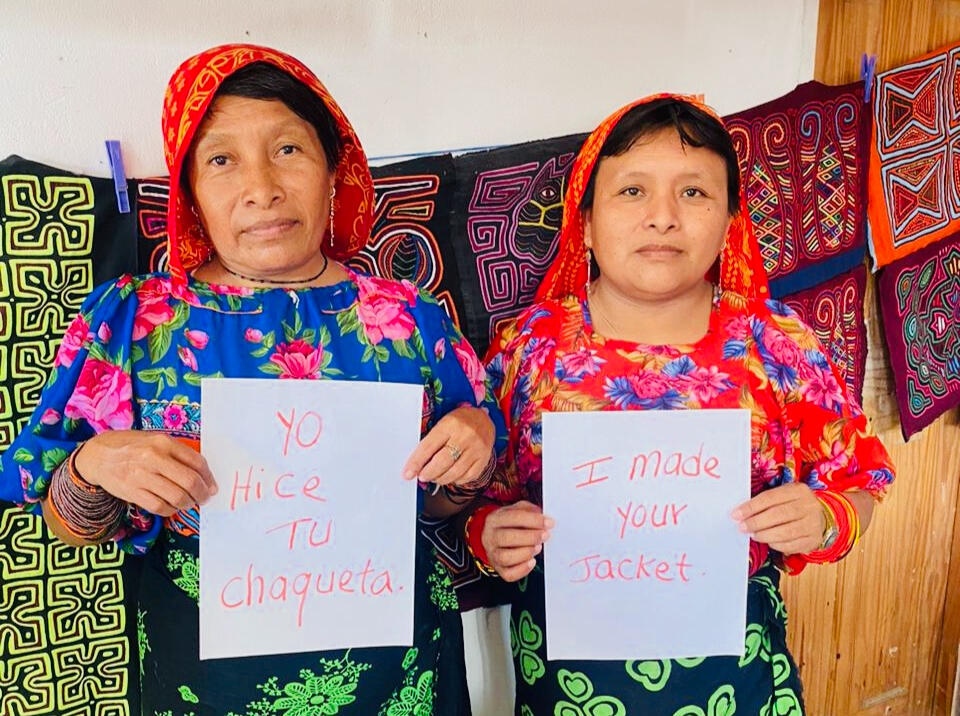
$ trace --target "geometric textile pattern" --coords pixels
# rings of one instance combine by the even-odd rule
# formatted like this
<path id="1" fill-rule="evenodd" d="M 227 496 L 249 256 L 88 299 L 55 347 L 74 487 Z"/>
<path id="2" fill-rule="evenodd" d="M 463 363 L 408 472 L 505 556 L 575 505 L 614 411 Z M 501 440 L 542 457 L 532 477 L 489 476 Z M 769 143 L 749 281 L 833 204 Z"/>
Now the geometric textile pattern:
<path id="1" fill-rule="evenodd" d="M 878 276 L 878 289 L 885 336 L 893 375 L 903 434 L 906 438 L 928 425 L 946 411 L 960 404 L 960 238 L 954 237 L 924 248 L 883 268 Z"/>
<path id="2" fill-rule="evenodd" d="M 781 298 L 782 302 L 798 313 L 801 319 L 813 329 L 825 349 L 827 355 L 838 369 L 844 379 L 850 396 L 859 404 L 862 400 L 862 392 L 867 351 L 866 334 L 864 319 L 864 300 L 866 284 L 866 267 L 862 264 L 849 272 L 828 280 L 818 286 Z"/>
<path id="3" fill-rule="evenodd" d="M 137 232 L 137 273 L 141 274 L 166 271 L 167 267 L 166 255 L 167 225 L 166 207 L 169 194 L 169 177 L 158 177 L 149 179 L 133 180 L 135 190 L 130 192 L 135 198 L 135 205 Z"/>
<path id="4" fill-rule="evenodd" d="M 0 162 L 0 451 L 6 447 L 25 423 L 47 379 L 59 342 L 87 294 L 100 282 L 136 268 L 132 215 L 119 215 L 112 180 L 78 176 L 12 156 Z"/>
<path id="5" fill-rule="evenodd" d="M 743 189 L 774 298 L 809 288 L 860 263 L 865 251 L 866 171 L 868 108 L 863 101 L 863 82 L 834 88 L 812 81 L 771 102 L 724 119 L 739 157 Z"/>
<path id="6" fill-rule="evenodd" d="M 130 617 L 134 605 L 125 602 L 125 583 L 135 581 L 123 571 L 124 555 L 114 544 L 78 549 L 66 546 L 50 535 L 41 519 L 6 503 L 0 503 L 0 714 L 42 716 L 115 714 L 119 716 L 137 713 L 136 653 L 130 649 L 134 636 Z"/>
<path id="7" fill-rule="evenodd" d="M 137 568 L 135 559 L 125 568 L 123 555 L 113 545 L 76 550 L 52 538 L 41 520 L 8 503 L 0 503 L 0 715 L 117 716 L 138 712 L 139 698 L 135 674 L 136 653 L 131 651 L 130 618 L 124 595 L 131 593 L 129 572 Z M 131 216 L 118 214 L 112 180 L 77 176 L 13 156 L 0 163 L 0 452 L 6 448 L 28 419 L 47 379 L 59 342 L 85 297 L 97 283 L 135 268 L 135 237 Z"/>
<path id="8" fill-rule="evenodd" d="M 376 276 L 397 280 L 407 280 L 432 293 L 440 302 L 454 321 L 459 324 L 463 309 L 460 294 L 459 273 L 451 244 L 450 217 L 453 195 L 453 161 L 451 155 L 445 154 L 372 168 L 375 196 L 373 229 L 369 243 L 347 262 L 352 267 Z"/>
<path id="9" fill-rule="evenodd" d="M 943 48 L 907 64 L 877 75 L 873 96 L 874 112 L 870 166 L 870 213 L 871 235 L 877 266 L 883 266 L 960 230 L 960 72 L 960 49 L 959 45 Z"/>
<path id="10" fill-rule="evenodd" d="M 467 307 L 466 336 L 481 356 L 499 328 L 530 304 L 543 277 L 556 254 L 565 191 L 570 170 L 585 135 L 573 135 L 455 157 L 456 195 L 453 214 L 453 237 L 463 281 L 464 301 Z"/>
<path id="11" fill-rule="evenodd" d="M 82 177 L 3 174 L 0 178 L 0 312 L 0 429 L 0 448 L 5 447 L 21 429 L 38 399 L 58 343 L 86 296 L 94 287 L 92 264 L 94 196 L 90 180 Z"/>
<path id="12" fill-rule="evenodd" d="M 451 585 L 456 591 L 460 610 L 464 612 L 480 607 L 488 607 L 510 603 L 511 584 L 499 579 L 490 579 L 481 574 L 474 559 L 469 552 L 463 538 L 463 531 L 455 521 L 431 518 L 421 515 L 418 519 L 418 530 L 432 545 L 439 560 L 446 566 L 451 578 Z"/>

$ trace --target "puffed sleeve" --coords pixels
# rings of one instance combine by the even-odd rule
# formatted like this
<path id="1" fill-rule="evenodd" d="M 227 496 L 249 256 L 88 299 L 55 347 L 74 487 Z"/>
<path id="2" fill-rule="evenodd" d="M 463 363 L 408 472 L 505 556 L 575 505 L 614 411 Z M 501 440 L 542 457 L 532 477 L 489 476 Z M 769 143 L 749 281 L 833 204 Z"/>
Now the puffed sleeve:
<path id="1" fill-rule="evenodd" d="M 502 416 L 488 384 L 486 372 L 472 347 L 433 296 L 426 292 L 421 291 L 414 307 L 414 315 L 430 369 L 430 375 L 425 377 L 428 389 L 427 394 L 433 400 L 431 424 L 435 422 L 451 411 L 464 405 L 484 408 L 494 423 L 496 437 L 495 448 L 499 455 L 506 443 L 506 435 Z"/>
<path id="2" fill-rule="evenodd" d="M 104 431 L 132 429 L 135 422 L 131 357 L 132 335 L 137 303 L 132 277 L 126 276 L 96 288 L 87 298 L 65 334 L 39 402 L 24 429 L 0 458 L 0 498 L 23 505 L 29 511 L 40 514 L 40 501 L 46 497 L 52 474 L 82 442 Z M 155 539 L 161 525 L 158 518 L 131 505 L 115 538 L 123 549 L 133 552 L 144 552 Z"/>
<path id="3" fill-rule="evenodd" d="M 501 457 L 495 479 L 486 496 L 504 505 L 526 499 L 539 500 L 539 484 L 542 473 L 542 450 L 540 398 L 549 391 L 553 381 L 552 368 L 545 370 L 554 354 L 562 320 L 560 309 L 553 301 L 531 307 L 502 329 L 488 350 L 486 364 L 492 391 L 504 417 L 507 433 L 507 446 Z"/>
<path id="4" fill-rule="evenodd" d="M 775 391 L 779 392 L 792 445 L 794 478 L 802 481 L 814 490 L 828 490 L 834 492 L 865 491 L 879 499 L 894 479 L 894 468 L 886 450 L 869 425 L 865 414 L 849 393 L 839 373 L 827 357 L 815 333 L 790 309 L 776 301 L 767 301 L 770 314 L 770 329 L 759 343 L 761 355 Z M 825 561 L 814 555 L 787 555 L 783 561 L 790 572 L 798 572 L 806 563 Z"/>

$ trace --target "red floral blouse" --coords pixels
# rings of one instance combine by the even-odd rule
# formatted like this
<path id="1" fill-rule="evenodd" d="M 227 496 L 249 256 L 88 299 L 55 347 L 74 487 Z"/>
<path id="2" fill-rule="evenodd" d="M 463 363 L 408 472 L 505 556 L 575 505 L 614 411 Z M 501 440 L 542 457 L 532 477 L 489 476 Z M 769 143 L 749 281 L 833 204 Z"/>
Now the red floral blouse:
<path id="1" fill-rule="evenodd" d="M 541 415 L 543 411 L 603 410 L 749 409 L 752 416 L 752 494 L 800 479 L 815 490 L 866 490 L 879 497 L 895 475 L 884 445 L 871 432 L 864 413 L 847 392 L 813 332 L 787 306 L 772 300 L 750 300 L 730 292 L 721 292 L 715 301 L 706 335 L 695 344 L 654 346 L 609 339 L 593 332 L 584 295 L 542 302 L 529 308 L 502 332 L 489 353 L 488 372 L 508 427 L 510 445 L 504 454 L 501 477 L 491 489 L 490 496 L 504 504 L 526 499 L 541 503 Z M 770 555 L 767 545 L 750 542 L 751 575 L 771 557 L 791 572 L 799 572 L 809 560 L 803 555 Z"/>

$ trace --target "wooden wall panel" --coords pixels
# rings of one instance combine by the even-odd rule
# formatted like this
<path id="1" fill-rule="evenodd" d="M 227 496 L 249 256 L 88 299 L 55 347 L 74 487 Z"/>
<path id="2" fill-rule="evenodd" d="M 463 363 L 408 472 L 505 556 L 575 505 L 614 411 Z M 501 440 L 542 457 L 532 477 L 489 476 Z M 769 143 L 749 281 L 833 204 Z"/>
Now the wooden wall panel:
<path id="1" fill-rule="evenodd" d="M 960 621 L 960 430 L 955 413 L 942 418 L 906 444 L 901 440 L 872 285 L 867 300 L 867 320 L 871 341 L 864 403 L 898 467 L 898 479 L 887 500 L 876 512 L 875 519 L 862 545 L 840 565 L 808 569 L 799 578 L 785 580 L 784 591 L 791 611 L 790 640 L 804 679 L 810 716 L 948 715 L 953 696 Z M 822 82 L 838 84 L 857 80 L 863 52 L 878 55 L 877 70 L 885 70 L 960 38 L 960 0 L 820 0 L 815 77 Z"/>
<path id="2" fill-rule="evenodd" d="M 960 464 L 960 429 L 947 418 L 904 444 L 895 430 L 881 433 L 898 467 L 898 483 L 880 509 L 864 541 L 840 566 L 810 567 L 799 578 L 784 580 L 791 618 L 790 640 L 804 679 L 810 713 L 819 716 L 946 713 L 945 708 L 932 712 L 937 662 L 940 653 L 948 571 L 958 495 L 957 469 Z M 952 610 L 960 609 L 954 592 Z"/>
<path id="3" fill-rule="evenodd" d="M 958 677 L 960 673 L 960 506 L 955 513 L 949 572 L 947 580 L 943 630 L 934 687 L 934 702 L 943 714 L 949 704 L 953 704 L 954 716 L 960 716 L 960 685 Z"/>

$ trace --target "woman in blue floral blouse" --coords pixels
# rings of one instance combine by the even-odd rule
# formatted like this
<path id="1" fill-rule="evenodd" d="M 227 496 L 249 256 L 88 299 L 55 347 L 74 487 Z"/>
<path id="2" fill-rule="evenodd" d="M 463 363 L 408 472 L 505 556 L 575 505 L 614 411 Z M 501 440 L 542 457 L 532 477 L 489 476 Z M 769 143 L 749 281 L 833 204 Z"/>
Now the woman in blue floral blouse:
<path id="1" fill-rule="evenodd" d="M 445 714 L 468 713 L 459 612 L 449 577 L 421 535 L 417 540 L 414 648 L 368 648 L 349 651 L 198 661 L 199 508 L 217 487 L 196 446 L 201 423 L 200 380 L 209 377 L 390 381 L 425 385 L 423 440 L 397 476 L 434 484 L 424 508 L 434 516 L 451 515 L 490 481 L 496 436 L 504 434 L 499 413 L 485 387 L 485 373 L 474 353 L 433 298 L 412 285 L 357 274 L 339 263 L 365 246 L 372 220 L 373 186 L 365 155 L 345 116 L 315 76 L 297 60 L 280 52 L 252 46 L 225 46 L 211 49 L 185 62 L 172 77 L 165 100 L 163 127 L 171 184 L 168 214 L 169 272 L 121 279 L 94 289 L 65 336 L 47 386 L 32 419 L 2 459 L 0 495 L 42 513 L 53 532 L 72 545 L 115 540 L 127 551 L 147 554 L 140 591 L 140 646 L 143 713 L 158 714 Z"/>

